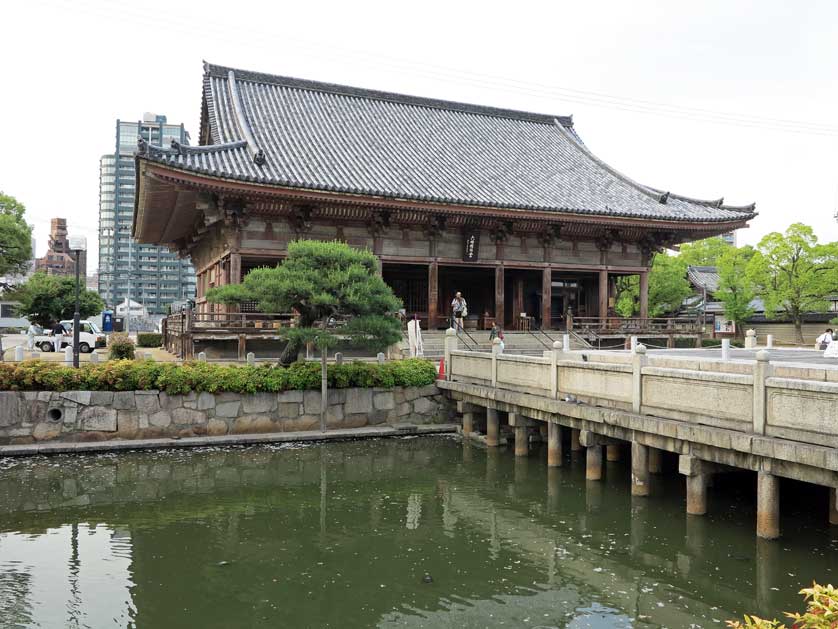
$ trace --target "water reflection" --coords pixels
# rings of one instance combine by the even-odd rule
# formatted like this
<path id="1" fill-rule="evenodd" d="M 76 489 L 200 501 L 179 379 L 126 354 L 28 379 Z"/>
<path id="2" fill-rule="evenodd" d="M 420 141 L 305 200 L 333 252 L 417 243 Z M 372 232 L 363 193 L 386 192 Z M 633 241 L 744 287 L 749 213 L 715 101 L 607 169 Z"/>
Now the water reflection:
<path id="1" fill-rule="evenodd" d="M 338 627 L 537 626 L 582 627 L 710 625 L 746 611 L 779 615 L 780 609 L 797 607 L 796 590 L 814 578 L 833 581 L 831 555 L 836 541 L 811 514 L 796 514 L 801 535 L 778 543 L 756 542 L 746 500 L 716 487 L 711 515 L 687 518 L 683 511 L 683 478 L 660 476 L 651 497 L 630 497 L 627 461 L 608 464 L 603 481 L 584 481 L 584 459 L 574 461 L 569 451 L 561 468 L 547 468 L 545 448 L 534 448 L 529 457 L 515 457 L 506 449 L 467 446 L 448 438 L 407 439 L 297 447 L 263 447 L 0 462 L 0 617 L 15 626 L 166 627 L 297 626 Z M 727 500 L 738 509 L 724 509 Z"/>

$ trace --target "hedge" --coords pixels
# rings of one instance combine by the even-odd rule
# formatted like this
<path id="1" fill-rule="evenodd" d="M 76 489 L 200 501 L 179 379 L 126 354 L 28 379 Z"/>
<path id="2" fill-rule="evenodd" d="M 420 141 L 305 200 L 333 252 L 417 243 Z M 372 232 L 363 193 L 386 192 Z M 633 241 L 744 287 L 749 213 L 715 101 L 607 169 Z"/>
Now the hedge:
<path id="1" fill-rule="evenodd" d="M 182 365 L 147 360 L 143 361 L 117 360 L 104 363 L 85 363 L 78 369 L 51 362 L 34 360 L 20 363 L 0 363 L 0 390 L 48 391 L 93 390 L 116 391 L 147 390 L 161 390 L 171 394 L 185 394 L 191 392 L 235 392 L 239 393 L 278 392 L 289 390 L 319 389 L 321 385 L 320 364 L 315 362 L 298 362 L 287 368 L 272 365 L 250 366 L 225 366 L 199 362 L 186 363 Z M 382 364 L 357 362 L 328 366 L 328 383 L 330 388 L 371 387 L 392 388 L 430 385 L 435 381 L 436 371 L 433 362 L 421 359 L 410 359 Z"/>
<path id="2" fill-rule="evenodd" d="M 153 333 L 141 332 L 137 334 L 137 346 L 147 348 L 158 348 L 162 346 L 162 342 L 163 338 L 161 333 Z"/>

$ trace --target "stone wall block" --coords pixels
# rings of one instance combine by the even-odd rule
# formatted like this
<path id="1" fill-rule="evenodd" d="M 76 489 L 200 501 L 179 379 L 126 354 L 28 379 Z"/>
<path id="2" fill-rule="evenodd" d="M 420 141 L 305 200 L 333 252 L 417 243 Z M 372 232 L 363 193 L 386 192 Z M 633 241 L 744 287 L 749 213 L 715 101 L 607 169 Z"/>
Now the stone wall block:
<path id="1" fill-rule="evenodd" d="M 215 413 L 215 417 L 224 418 L 236 418 L 240 413 L 241 405 L 241 401 L 228 401 L 224 402 L 216 403 Z"/>
<path id="2" fill-rule="evenodd" d="M 117 410 L 132 410 L 136 409 L 135 396 L 133 391 L 121 391 L 119 392 L 114 392 L 113 403 L 113 408 Z"/>
<path id="3" fill-rule="evenodd" d="M 19 394 L 13 391 L 4 391 L 0 393 L 0 427 L 8 427 L 20 423 L 20 412 L 21 400 Z"/>
<path id="4" fill-rule="evenodd" d="M 358 413 L 344 416 L 344 419 L 341 425 L 342 428 L 359 428 L 368 425 L 368 420 L 370 412 L 365 413 Z"/>
<path id="5" fill-rule="evenodd" d="M 435 404 L 427 398 L 421 397 L 413 400 L 413 412 L 417 414 L 424 414 L 433 412 L 435 408 Z"/>
<path id="6" fill-rule="evenodd" d="M 390 410 L 395 408 L 395 397 L 393 392 L 386 391 L 388 392 L 375 393 L 373 397 L 373 408 L 377 410 Z"/>
<path id="7" fill-rule="evenodd" d="M 242 401 L 242 406 L 243 412 L 248 414 L 257 413 L 268 413 L 274 411 L 277 405 L 276 396 L 270 393 L 257 393 L 243 396 Z"/>
<path id="8" fill-rule="evenodd" d="M 32 432 L 32 436 L 36 441 L 40 441 L 53 439 L 59 436 L 61 432 L 61 423 L 43 421 L 36 424 Z"/>
<path id="9" fill-rule="evenodd" d="M 181 408 L 183 405 L 183 395 L 171 395 L 162 391 L 159 394 L 159 400 L 160 408 L 164 410 L 171 410 L 177 408 Z"/>
<path id="10" fill-rule="evenodd" d="M 307 414 L 316 414 L 320 412 L 321 396 L 320 391 L 308 390 L 303 392 L 303 398 L 304 412 Z"/>
<path id="11" fill-rule="evenodd" d="M 207 427 L 207 435 L 212 436 L 225 435 L 228 431 L 228 427 L 226 421 L 215 419 L 213 419 L 208 422 Z"/>
<path id="12" fill-rule="evenodd" d="M 48 402 L 37 401 L 21 402 L 21 411 L 20 415 L 17 419 L 22 420 L 23 423 L 34 424 L 47 419 Z M 76 406 L 64 408 L 64 414 L 65 418 L 68 410 L 76 411 Z M 0 416 L 0 426 L 2 426 L 3 418 Z M 13 422 L 15 418 L 11 418 Z"/>
<path id="13" fill-rule="evenodd" d="M 335 405 L 327 407 L 326 417 L 328 422 L 337 423 L 344 419 L 344 409 L 342 405 Z"/>
<path id="14" fill-rule="evenodd" d="M 385 423 L 388 419 L 390 410 L 384 409 L 375 409 L 367 415 L 367 421 L 369 425 L 379 425 Z"/>
<path id="15" fill-rule="evenodd" d="M 282 420 L 289 419 L 294 419 L 298 417 L 302 414 L 301 404 L 298 402 L 284 402 L 280 401 L 277 405 L 276 415 L 278 419 Z"/>
<path id="16" fill-rule="evenodd" d="M 175 409 L 170 412 L 172 423 L 180 425 L 183 424 L 202 424 L 207 422 L 207 418 L 205 413 L 200 411 L 187 408 L 183 408 Z"/>
<path id="17" fill-rule="evenodd" d="M 372 391 L 368 389 L 355 388 L 346 390 L 346 399 L 344 412 L 348 415 L 359 414 L 368 414 L 373 410 L 372 403 Z"/>
<path id="18" fill-rule="evenodd" d="M 319 417 L 314 415 L 300 415 L 299 417 L 292 419 L 287 419 L 280 422 L 280 424 L 282 431 L 287 432 L 307 431 L 319 429 L 320 423 Z"/>
<path id="19" fill-rule="evenodd" d="M 160 408 L 159 395 L 157 391 L 137 391 L 135 394 L 135 403 L 138 411 L 148 413 L 154 413 L 161 409 Z"/>
<path id="20" fill-rule="evenodd" d="M 216 403 L 222 402 L 226 402 L 241 401 L 242 395 L 238 393 L 232 392 L 224 392 L 216 394 Z"/>
<path id="21" fill-rule="evenodd" d="M 278 424 L 274 422 L 268 417 L 257 415 L 246 416 L 235 418 L 233 423 L 231 432 L 234 434 L 243 434 L 266 433 L 278 431 Z"/>
<path id="22" fill-rule="evenodd" d="M 140 422 L 138 411 L 121 410 L 117 410 L 117 433 L 119 437 L 131 439 L 136 437 L 140 429 Z"/>
<path id="23" fill-rule="evenodd" d="M 79 424 L 82 430 L 90 431 L 113 432 L 117 430 L 117 411 L 115 408 L 101 407 L 88 407 L 81 408 L 78 415 Z"/>
<path id="24" fill-rule="evenodd" d="M 149 415 L 148 419 L 150 426 L 164 428 L 170 426 L 172 423 L 172 415 L 170 411 L 159 411 Z M 190 422 L 175 422 L 178 423 L 192 423 Z"/>
<path id="25" fill-rule="evenodd" d="M 183 396 L 183 406 L 186 408 L 193 409 L 193 410 L 197 408 L 197 398 L 198 396 L 196 392 L 191 391 Z"/>
<path id="26" fill-rule="evenodd" d="M 303 403 L 304 392 L 300 390 L 291 390 L 283 392 L 277 394 L 278 403 Z"/>
<path id="27" fill-rule="evenodd" d="M 216 396 L 211 393 L 205 392 L 200 392 L 197 397 L 197 404 L 196 406 L 197 410 L 205 410 L 212 409 L 216 407 Z"/>
<path id="28" fill-rule="evenodd" d="M 65 400 L 69 400 L 78 404 L 87 406 L 91 404 L 92 395 L 92 391 L 69 391 L 60 393 L 60 399 Z"/>
<path id="29" fill-rule="evenodd" d="M 95 406 L 105 406 L 112 405 L 114 396 L 114 392 L 110 391 L 91 391 L 90 405 Z"/>
<path id="30" fill-rule="evenodd" d="M 78 406 L 66 406 L 63 410 L 62 419 L 61 419 L 63 426 L 63 431 L 66 432 L 75 430 L 78 426 Z"/>

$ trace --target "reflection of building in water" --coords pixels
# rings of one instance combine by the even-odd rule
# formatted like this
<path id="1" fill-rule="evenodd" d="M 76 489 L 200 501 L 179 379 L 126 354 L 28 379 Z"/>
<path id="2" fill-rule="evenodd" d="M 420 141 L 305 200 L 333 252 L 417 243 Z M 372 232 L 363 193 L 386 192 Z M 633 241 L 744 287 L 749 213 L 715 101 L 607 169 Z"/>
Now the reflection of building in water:
<path id="1" fill-rule="evenodd" d="M 0 623 L 10 622 L 9 626 L 57 627 L 72 626 L 101 627 L 117 625 L 126 626 L 135 613 L 131 591 L 134 584 L 131 577 L 132 551 L 130 533 L 126 530 L 81 524 L 65 525 L 36 534 L 0 533 Z"/>

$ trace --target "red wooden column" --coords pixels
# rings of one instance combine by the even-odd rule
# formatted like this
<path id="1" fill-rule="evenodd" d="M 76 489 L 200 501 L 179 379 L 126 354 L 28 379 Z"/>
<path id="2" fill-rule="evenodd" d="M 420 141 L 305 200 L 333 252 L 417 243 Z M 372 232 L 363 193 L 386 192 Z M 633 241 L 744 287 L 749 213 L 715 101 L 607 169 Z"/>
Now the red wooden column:
<path id="1" fill-rule="evenodd" d="M 504 266 L 501 264 L 495 267 L 495 320 L 498 325 L 502 327 L 505 327 L 504 314 Z"/>
<path id="2" fill-rule="evenodd" d="M 598 313 L 600 326 L 604 327 L 607 320 L 608 310 L 608 274 L 607 270 L 603 269 L 599 271 L 599 309 Z"/>
<path id="3" fill-rule="evenodd" d="M 439 300 L 438 289 L 438 262 L 431 262 L 428 266 L 428 330 L 436 329 L 438 317 L 438 304 Z"/>
<path id="4" fill-rule="evenodd" d="M 640 272 L 639 289 L 640 294 L 639 299 L 640 299 L 639 310 L 639 315 L 641 319 L 645 319 L 649 317 L 648 308 L 649 285 L 648 280 L 648 271 Z"/>
<path id="5" fill-rule="evenodd" d="M 551 329 L 551 319 L 552 311 L 551 307 L 552 297 L 552 270 L 548 267 L 543 269 L 542 286 L 542 300 L 541 307 L 542 329 Z"/>

